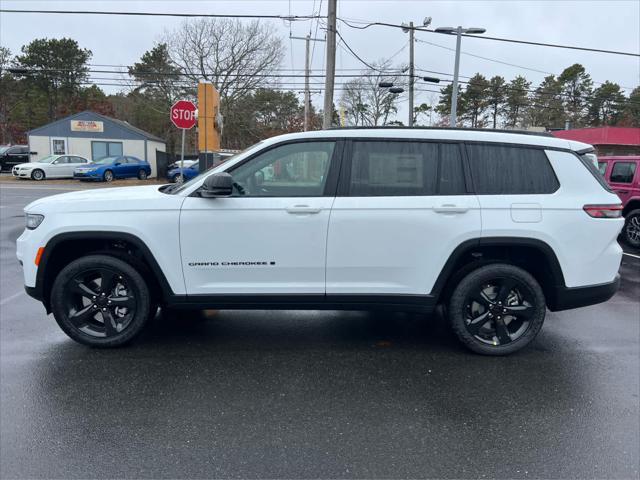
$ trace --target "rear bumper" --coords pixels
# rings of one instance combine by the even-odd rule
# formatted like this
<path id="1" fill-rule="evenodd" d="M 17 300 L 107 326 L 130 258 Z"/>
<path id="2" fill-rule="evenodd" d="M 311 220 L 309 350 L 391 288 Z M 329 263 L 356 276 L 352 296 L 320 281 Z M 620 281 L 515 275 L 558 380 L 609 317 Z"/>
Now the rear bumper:
<path id="1" fill-rule="evenodd" d="M 582 287 L 570 287 L 561 286 L 555 288 L 555 298 L 553 302 L 549 304 L 550 311 L 558 311 L 565 310 L 587 306 L 605 302 L 614 296 L 620 285 L 620 276 L 618 274 L 613 282 Z"/>

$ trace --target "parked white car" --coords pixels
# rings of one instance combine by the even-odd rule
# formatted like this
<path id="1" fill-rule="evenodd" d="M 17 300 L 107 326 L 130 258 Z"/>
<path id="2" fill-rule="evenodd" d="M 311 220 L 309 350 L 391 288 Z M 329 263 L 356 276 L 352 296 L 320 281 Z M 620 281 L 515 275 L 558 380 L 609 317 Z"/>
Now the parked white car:
<path id="1" fill-rule="evenodd" d="M 13 176 L 20 178 L 32 179 L 39 181 L 48 178 L 73 178 L 74 170 L 79 167 L 92 163 L 91 161 L 81 156 L 75 155 L 50 155 L 38 161 L 19 164 L 13 167 L 12 172 Z"/>

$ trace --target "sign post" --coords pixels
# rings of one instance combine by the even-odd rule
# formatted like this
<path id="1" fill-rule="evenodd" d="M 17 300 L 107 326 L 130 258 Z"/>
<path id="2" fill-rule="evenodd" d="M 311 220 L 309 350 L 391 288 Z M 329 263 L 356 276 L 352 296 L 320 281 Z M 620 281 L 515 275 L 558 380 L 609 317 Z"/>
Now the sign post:
<path id="1" fill-rule="evenodd" d="M 185 131 L 194 127 L 196 123 L 196 116 L 197 109 L 193 102 L 185 100 L 178 100 L 171 108 L 170 113 L 170 117 L 173 124 L 182 131 L 181 161 L 180 164 L 180 183 L 184 183 L 184 174 L 183 170 L 184 164 L 184 155 Z"/>

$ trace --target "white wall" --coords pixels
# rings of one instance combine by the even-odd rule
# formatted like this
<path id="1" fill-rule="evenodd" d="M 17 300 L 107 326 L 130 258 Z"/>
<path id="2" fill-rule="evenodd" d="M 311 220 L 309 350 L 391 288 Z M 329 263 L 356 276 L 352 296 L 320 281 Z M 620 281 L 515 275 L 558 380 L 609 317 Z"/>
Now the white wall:
<path id="1" fill-rule="evenodd" d="M 37 154 L 30 157 L 30 161 L 34 162 L 42 159 L 49 155 L 50 155 L 50 137 L 46 136 L 29 136 L 28 141 L 31 152 L 37 152 Z"/>

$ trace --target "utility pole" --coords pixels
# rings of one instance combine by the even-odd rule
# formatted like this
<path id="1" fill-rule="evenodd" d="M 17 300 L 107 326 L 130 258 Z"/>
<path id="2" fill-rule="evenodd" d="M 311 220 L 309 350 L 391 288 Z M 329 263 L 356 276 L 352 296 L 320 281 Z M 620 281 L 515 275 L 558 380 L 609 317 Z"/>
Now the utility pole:
<path id="1" fill-rule="evenodd" d="M 304 101 L 304 131 L 308 131 L 310 127 L 310 86 L 309 82 L 310 76 L 310 42 L 313 41 L 324 42 L 324 39 L 312 38 L 308 33 L 306 37 L 302 37 L 290 36 L 291 39 L 298 40 L 305 40 L 305 78 Z"/>
<path id="2" fill-rule="evenodd" d="M 326 67 L 325 80 L 325 92 L 323 118 L 323 129 L 331 128 L 333 112 L 333 99 L 335 76 L 336 33 L 337 0 L 328 0 L 327 33 Z"/>
<path id="3" fill-rule="evenodd" d="M 411 127 L 413 126 L 414 96 L 414 33 L 415 31 L 413 22 L 409 22 L 409 29 L 410 58 L 409 67 L 409 111 L 408 126 Z"/>

